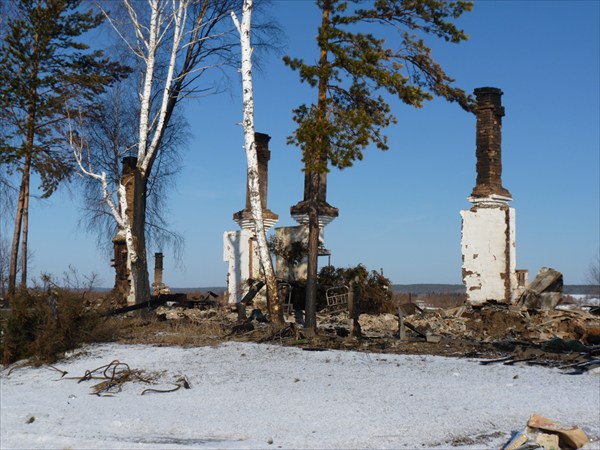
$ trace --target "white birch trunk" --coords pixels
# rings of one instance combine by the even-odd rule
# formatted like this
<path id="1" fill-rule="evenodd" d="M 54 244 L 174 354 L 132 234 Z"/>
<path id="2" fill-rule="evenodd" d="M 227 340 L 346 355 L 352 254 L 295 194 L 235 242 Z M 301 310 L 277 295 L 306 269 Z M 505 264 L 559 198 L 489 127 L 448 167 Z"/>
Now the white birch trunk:
<path id="1" fill-rule="evenodd" d="M 156 119 L 157 123 L 150 145 L 145 155 L 138 154 L 138 165 L 143 175 L 146 174 L 151 160 L 153 159 L 159 147 L 159 141 L 166 123 L 167 106 L 171 96 L 171 89 L 177 61 L 177 56 L 180 49 L 183 35 L 185 28 L 185 22 L 187 18 L 188 1 L 173 1 L 172 23 L 174 28 L 173 33 L 173 39 L 166 78 L 162 89 L 163 93 L 158 115 Z M 155 54 L 151 57 L 155 60 Z"/>
<path id="2" fill-rule="evenodd" d="M 141 62 L 142 71 L 139 92 L 140 110 L 137 146 L 137 174 L 141 178 L 134 193 L 135 200 L 133 205 L 128 205 L 125 197 L 119 199 L 123 211 L 130 207 L 133 212 L 133 219 L 129 227 L 131 248 L 135 254 L 128 253 L 132 276 L 137 276 L 138 283 L 136 302 L 145 300 L 145 296 L 149 296 L 149 289 L 144 229 L 145 219 L 145 190 L 157 154 L 161 149 L 161 142 L 173 107 L 182 94 L 180 90 L 183 82 L 188 75 L 197 69 L 198 61 L 191 57 L 192 65 L 186 65 L 187 57 L 199 51 L 199 43 L 210 36 L 198 38 L 199 30 L 207 24 L 203 21 L 205 11 L 213 2 L 194 0 L 121 0 L 127 12 L 128 25 L 134 33 L 125 33 L 107 11 L 103 10 L 105 17 L 132 52 Z M 167 66 L 164 71 L 157 72 L 158 58 L 163 47 L 166 54 Z M 216 21 L 225 16 L 221 15 Z"/>
<path id="3" fill-rule="evenodd" d="M 128 266 L 132 280 L 130 284 L 130 298 L 135 299 L 136 295 L 135 271 L 131 269 L 131 265 L 136 263 L 138 259 L 137 252 L 134 245 L 132 227 L 127 212 L 127 208 L 126 187 L 121 183 L 118 187 L 116 194 L 120 209 L 116 207 L 113 197 L 109 189 L 106 173 L 104 171 L 100 173 L 95 173 L 91 167 L 84 165 L 83 161 L 85 148 L 84 142 L 81 138 L 76 138 L 71 127 L 69 130 L 69 142 L 80 170 L 82 174 L 97 180 L 101 184 L 103 195 L 103 199 L 107 204 L 119 228 L 124 231 L 128 258 Z"/>
<path id="4" fill-rule="evenodd" d="M 143 73 L 139 94 L 140 110 L 137 149 L 137 170 L 141 179 L 139 188 L 143 190 L 148 179 L 157 153 L 160 149 L 161 141 L 167 122 L 169 104 L 173 95 L 173 85 L 178 76 L 186 77 L 187 73 L 176 74 L 178 57 L 184 46 L 182 42 L 186 34 L 186 22 L 188 18 L 188 10 L 192 0 L 147 0 L 143 3 L 132 0 L 122 0 L 129 17 L 130 24 L 135 32 L 135 42 L 129 41 L 114 23 L 105 10 L 104 14 L 132 51 L 142 61 Z M 143 229 L 145 218 L 145 209 L 139 196 L 144 196 L 145 192 L 139 192 L 136 187 L 134 205 L 127 205 L 127 197 L 119 192 L 118 196 L 123 214 L 129 207 L 133 213 L 133 223 L 129 223 L 128 217 L 124 215 L 120 221 L 128 224 L 122 227 L 126 237 L 128 256 L 127 260 L 131 279 L 130 301 L 133 297 L 136 303 L 145 300 L 149 293 L 147 264 Z M 159 49 L 164 45 L 168 46 L 168 65 L 163 78 L 155 71 Z M 149 23 L 143 23 L 137 11 L 145 6 L 150 8 Z M 153 98 L 159 99 L 159 105 L 155 110 L 152 106 Z"/>
<path id="5" fill-rule="evenodd" d="M 253 90 L 252 77 L 252 49 L 250 40 L 251 28 L 252 0 L 244 0 L 241 25 L 234 12 L 231 12 L 232 19 L 240 35 L 241 51 L 242 55 L 241 68 L 243 96 L 243 123 L 245 142 L 245 149 L 247 160 L 247 173 L 250 205 L 256 233 L 259 257 L 266 281 L 267 289 L 267 300 L 271 321 L 279 325 L 284 323 L 281 304 L 278 294 L 277 283 L 270 253 L 268 249 L 263 217 L 263 211 L 260 197 L 258 163 L 255 143 Z"/>
<path id="6" fill-rule="evenodd" d="M 159 30 L 159 0 L 153 0 L 149 2 L 151 9 L 151 15 L 149 31 L 147 40 L 141 30 L 141 25 L 137 20 L 137 15 L 135 15 L 135 11 L 129 1 L 124 0 L 135 28 L 138 39 L 141 39 L 147 50 L 143 57 L 146 68 L 144 75 L 143 86 L 140 98 L 140 115 L 139 130 L 138 153 L 138 161 L 143 160 L 146 155 L 146 151 L 150 122 L 150 105 L 154 72 L 155 59 L 158 41 L 157 37 Z"/>

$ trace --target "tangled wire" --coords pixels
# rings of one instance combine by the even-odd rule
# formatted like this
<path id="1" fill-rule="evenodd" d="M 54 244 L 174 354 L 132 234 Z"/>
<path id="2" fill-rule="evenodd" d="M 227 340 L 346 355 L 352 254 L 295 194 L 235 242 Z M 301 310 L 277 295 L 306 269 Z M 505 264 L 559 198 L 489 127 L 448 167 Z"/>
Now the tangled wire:
<path id="1" fill-rule="evenodd" d="M 150 376 L 139 370 L 132 370 L 128 364 L 115 360 L 107 364 L 92 370 L 86 370 L 83 376 L 79 377 L 64 377 L 68 373 L 50 365 L 49 367 L 63 374 L 60 379 L 76 379 L 79 383 L 91 380 L 102 380 L 91 387 L 92 394 L 103 397 L 110 397 L 117 393 L 121 392 L 123 385 L 127 382 L 141 382 L 147 384 L 151 384 L 155 381 L 155 377 Z M 181 388 L 190 389 L 191 385 L 184 375 L 173 382 L 174 388 L 168 389 L 164 389 L 148 388 L 141 392 L 141 396 L 150 393 L 162 393 L 175 392 Z"/>

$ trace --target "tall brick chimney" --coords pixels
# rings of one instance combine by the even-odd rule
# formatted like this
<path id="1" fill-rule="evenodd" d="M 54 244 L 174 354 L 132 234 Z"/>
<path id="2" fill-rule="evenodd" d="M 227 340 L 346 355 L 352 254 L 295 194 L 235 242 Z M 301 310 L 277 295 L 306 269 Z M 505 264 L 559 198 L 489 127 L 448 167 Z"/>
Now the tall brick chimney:
<path id="1" fill-rule="evenodd" d="M 260 191 L 261 205 L 264 211 L 267 209 L 268 176 L 268 164 L 270 157 L 269 142 L 271 138 L 268 134 L 255 132 L 255 142 L 257 154 L 259 176 L 260 182 Z M 246 210 L 251 210 L 249 188 L 247 184 L 246 197 Z"/>
<path id="2" fill-rule="evenodd" d="M 467 303 L 476 306 L 480 306 L 490 301 L 509 304 L 515 297 L 519 290 L 516 268 L 516 218 L 514 209 L 508 205 L 513 196 L 502 185 L 501 136 L 502 120 L 504 109 L 501 104 L 502 90 L 491 87 L 483 87 L 474 90 L 477 101 L 476 114 L 477 121 L 476 130 L 476 166 L 477 174 L 476 185 L 468 199 L 472 204 L 470 209 L 461 211 L 462 222 L 461 241 L 462 265 L 462 275 L 467 294 Z"/>
<path id="3" fill-rule="evenodd" d="M 254 136 L 258 163 L 260 198 L 266 230 L 271 227 L 278 221 L 278 215 L 269 210 L 267 206 L 268 180 L 268 164 L 270 157 L 269 142 L 271 138 L 268 134 L 260 133 L 256 132 Z M 249 186 L 247 182 L 246 189 L 246 204 L 244 209 L 233 214 L 233 220 L 237 222 L 242 229 L 254 230 L 254 224 L 251 211 Z"/>
<path id="4" fill-rule="evenodd" d="M 500 89 L 491 87 L 482 87 L 474 90 L 477 101 L 476 115 L 477 119 L 476 132 L 476 155 L 477 161 L 476 165 L 477 175 L 476 185 L 471 193 L 472 197 L 489 197 L 493 195 L 512 198 L 510 192 L 502 186 L 501 134 L 502 120 L 504 109 L 501 104 L 501 97 L 503 93 Z"/>
<path id="5" fill-rule="evenodd" d="M 159 285 L 163 285 L 163 253 L 159 252 L 156 252 L 155 255 L 154 279 L 154 284 Z"/>

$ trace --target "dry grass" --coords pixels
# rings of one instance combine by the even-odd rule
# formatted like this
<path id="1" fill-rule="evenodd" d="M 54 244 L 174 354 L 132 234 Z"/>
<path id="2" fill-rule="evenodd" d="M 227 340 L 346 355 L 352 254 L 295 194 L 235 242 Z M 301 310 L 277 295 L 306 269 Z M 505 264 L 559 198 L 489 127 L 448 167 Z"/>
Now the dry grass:
<path id="1" fill-rule="evenodd" d="M 174 315 L 174 320 L 166 320 L 165 314 L 136 312 L 114 317 L 104 317 L 104 313 L 116 305 L 110 296 L 78 290 L 56 289 L 55 294 L 55 308 L 46 291 L 32 290 L 23 292 L 10 301 L 10 314 L 1 322 L 2 334 L 0 341 L 0 359 L 3 364 L 11 363 L 19 359 L 30 358 L 33 364 L 51 363 L 61 357 L 67 351 L 86 343 L 115 341 L 132 344 L 187 346 L 212 345 L 231 339 L 251 338 L 247 333 L 235 329 L 237 317 L 226 303 L 205 311 L 193 308 L 176 310 L 170 309 L 168 315 Z M 364 295 L 364 305 L 370 314 L 397 313 L 399 304 L 414 303 L 443 308 L 458 306 L 465 302 L 465 296 L 457 294 L 412 295 L 388 292 L 385 296 Z M 190 294 L 199 297 L 200 293 Z"/>
<path id="2" fill-rule="evenodd" d="M 174 320 L 162 320 L 153 313 L 143 317 L 123 317 L 111 319 L 117 329 L 117 342 L 136 344 L 188 346 L 189 345 L 206 345 L 222 340 L 230 334 L 230 327 L 222 317 L 201 321 L 193 321 L 186 318 Z"/>

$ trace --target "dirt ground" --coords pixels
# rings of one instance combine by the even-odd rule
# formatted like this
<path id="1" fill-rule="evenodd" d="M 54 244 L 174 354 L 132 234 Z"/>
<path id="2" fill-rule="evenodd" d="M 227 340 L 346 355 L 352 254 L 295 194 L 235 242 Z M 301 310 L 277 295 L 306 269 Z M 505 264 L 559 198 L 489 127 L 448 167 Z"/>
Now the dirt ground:
<path id="1" fill-rule="evenodd" d="M 161 345 L 214 345 L 227 341 L 266 342 L 288 346 L 294 346 L 310 351 L 333 349 L 362 351 L 375 353 L 420 354 L 475 358 L 506 364 L 520 363 L 561 367 L 579 373 L 600 367 L 600 318 L 588 311 L 579 309 L 539 311 L 525 311 L 502 305 L 489 305 L 479 309 L 463 306 L 455 308 L 431 310 L 416 310 L 404 318 L 406 329 L 404 338 L 400 339 L 398 314 L 360 315 L 361 337 L 350 336 L 350 320 L 346 311 L 318 315 L 318 334 L 310 337 L 291 315 L 286 317 L 287 326 L 278 329 L 261 320 L 260 313 L 244 321 L 226 307 L 203 308 L 160 307 L 143 315 L 133 314 L 113 318 L 119 342 Z M 249 307 L 247 317 L 253 315 Z"/>

